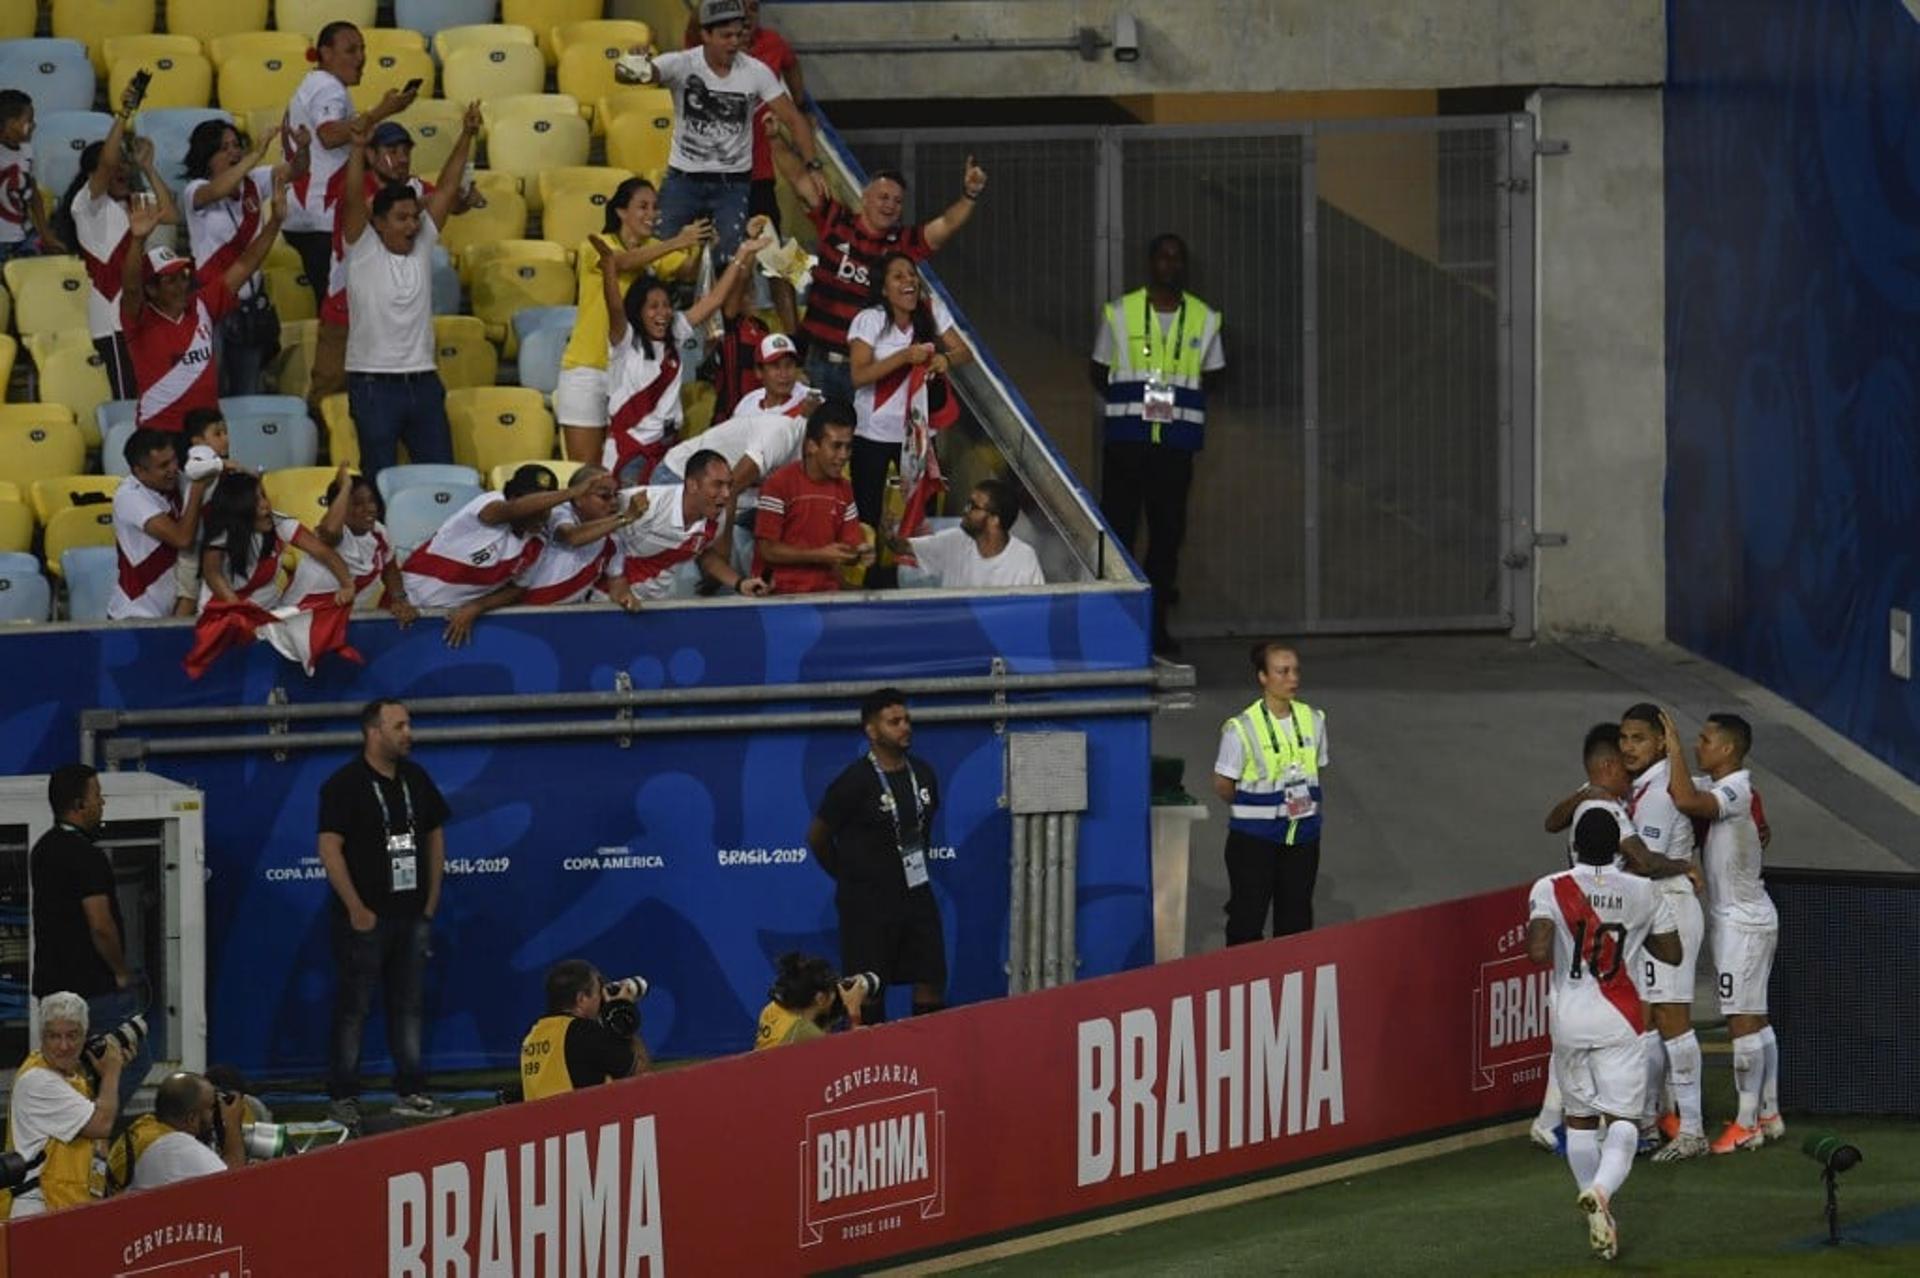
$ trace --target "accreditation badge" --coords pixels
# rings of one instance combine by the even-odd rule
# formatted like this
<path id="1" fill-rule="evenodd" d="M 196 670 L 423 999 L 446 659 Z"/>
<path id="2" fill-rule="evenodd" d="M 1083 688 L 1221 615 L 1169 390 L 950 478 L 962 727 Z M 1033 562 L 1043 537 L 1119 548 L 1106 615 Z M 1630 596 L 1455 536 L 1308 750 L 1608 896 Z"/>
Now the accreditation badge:
<path id="1" fill-rule="evenodd" d="M 1157 377 L 1151 377 L 1144 383 L 1142 413 L 1144 420 L 1156 423 L 1171 423 L 1174 419 L 1175 391 L 1172 385 Z"/>
<path id="2" fill-rule="evenodd" d="M 418 886 L 417 852 L 413 833 L 409 831 L 401 833 L 390 833 L 386 841 L 390 864 L 390 891 L 397 893 L 415 890 Z"/>

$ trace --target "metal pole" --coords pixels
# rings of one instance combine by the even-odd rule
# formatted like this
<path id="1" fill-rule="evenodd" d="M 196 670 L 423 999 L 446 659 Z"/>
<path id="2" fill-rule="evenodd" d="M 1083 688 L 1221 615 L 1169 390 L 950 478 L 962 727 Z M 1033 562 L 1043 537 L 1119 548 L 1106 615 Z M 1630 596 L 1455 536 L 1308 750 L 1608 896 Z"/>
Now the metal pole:
<path id="1" fill-rule="evenodd" d="M 1043 942 L 1042 971 L 1042 988 L 1052 988 L 1060 984 L 1060 941 L 1058 922 L 1061 889 L 1060 815 L 1048 812 L 1043 818 L 1045 858 L 1041 918 Z"/>
<path id="2" fill-rule="evenodd" d="M 1025 912 L 1027 861 L 1029 855 L 1028 832 L 1028 817 L 1016 814 L 1011 821 L 1010 890 L 1008 920 L 1008 994 L 1017 994 L 1028 991 Z"/>
<path id="3" fill-rule="evenodd" d="M 1099 49 L 1111 47 L 1112 39 L 1091 28 L 1066 37 L 964 38 L 957 36 L 941 39 L 859 41 L 851 40 L 827 40 L 794 42 L 795 52 L 811 55 L 832 54 L 916 54 L 986 52 L 1068 51 L 1091 58 Z"/>
<path id="4" fill-rule="evenodd" d="M 1062 817 L 1062 842 L 1060 935 L 1061 984 L 1077 981 L 1077 873 L 1079 813 L 1068 813 Z"/>
<path id="5" fill-rule="evenodd" d="M 1027 932 L 1026 945 L 1030 977 L 1028 990 L 1044 988 L 1044 977 L 1040 967 L 1043 952 L 1042 915 L 1044 900 L 1045 829 L 1044 818 L 1035 815 L 1027 818 L 1030 822 L 1030 835 L 1035 836 L 1029 846 L 1027 894 L 1025 921 Z"/>

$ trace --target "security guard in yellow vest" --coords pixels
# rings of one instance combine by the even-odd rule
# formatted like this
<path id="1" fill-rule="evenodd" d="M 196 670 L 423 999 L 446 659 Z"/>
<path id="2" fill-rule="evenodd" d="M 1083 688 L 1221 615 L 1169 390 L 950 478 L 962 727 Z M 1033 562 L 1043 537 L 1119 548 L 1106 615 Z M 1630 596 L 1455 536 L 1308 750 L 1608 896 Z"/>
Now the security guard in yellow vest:
<path id="1" fill-rule="evenodd" d="M 547 1014 L 537 1020 L 523 1040 L 521 1082 L 524 1099 L 531 1101 L 629 1076 L 647 1064 L 647 1051 L 636 1032 L 630 1039 L 617 1036 L 602 1023 L 601 1013 L 608 996 L 608 984 L 592 964 L 577 959 L 563 961 L 550 970 L 546 978 Z"/>
<path id="2" fill-rule="evenodd" d="M 81 1204 L 104 1193 L 104 1158 L 96 1162 L 95 1142 L 110 1136 L 118 1110 L 118 1084 L 125 1058 L 117 1044 L 110 1042 L 95 1063 L 99 1078 L 99 1098 L 94 1099 L 95 1085 L 79 1068 L 88 1025 L 86 1001 L 72 992 L 57 992 L 40 999 L 41 1048 L 27 1056 L 16 1073 L 10 1099 L 7 1147 L 27 1157 L 29 1175 L 12 1193 L 7 1216 L 14 1219 Z"/>
<path id="3" fill-rule="evenodd" d="M 1204 377 L 1223 368 L 1220 314 L 1184 289 L 1188 258 L 1186 244 L 1175 234 L 1160 234 L 1148 246 L 1150 284 L 1107 304 L 1092 357 L 1094 383 L 1104 397 L 1102 508 L 1119 541 L 1132 553 L 1141 512 L 1145 511 L 1148 540 L 1143 566 L 1153 589 L 1153 645 L 1156 652 L 1172 656 L 1178 651 L 1165 626 L 1176 592 L 1178 556 L 1184 537 L 1194 457 L 1203 445 L 1206 416 Z"/>
<path id="4" fill-rule="evenodd" d="M 1328 763 L 1325 715 L 1297 699 L 1301 665 L 1295 649 L 1272 641 L 1254 644 L 1249 656 L 1263 696 L 1224 725 L 1215 768 L 1214 789 L 1231 811 L 1225 854 L 1229 877 L 1226 940 L 1229 946 L 1263 939 L 1270 910 L 1275 937 L 1308 930 L 1313 926 L 1312 899 L 1320 858 L 1322 785 L 1321 773 Z"/>

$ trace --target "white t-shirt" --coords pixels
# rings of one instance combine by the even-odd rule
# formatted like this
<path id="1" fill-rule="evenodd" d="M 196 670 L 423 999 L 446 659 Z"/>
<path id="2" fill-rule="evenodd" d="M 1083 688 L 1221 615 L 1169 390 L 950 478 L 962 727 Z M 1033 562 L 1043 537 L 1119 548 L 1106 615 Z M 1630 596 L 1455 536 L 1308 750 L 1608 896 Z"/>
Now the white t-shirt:
<path id="1" fill-rule="evenodd" d="M 857 436 L 885 443 L 899 443 L 905 440 L 908 403 L 907 384 L 912 366 L 904 366 L 880 380 L 856 388 Z M 872 349 L 874 361 L 883 361 L 916 342 L 911 326 L 903 330 L 890 323 L 887 309 L 876 305 L 859 312 L 848 326 L 848 342 L 863 341 Z M 930 299 L 935 335 L 943 335 L 955 327 L 951 314 L 937 294 Z"/>
<path id="2" fill-rule="evenodd" d="M 1720 813 L 1709 823 L 1703 854 L 1709 903 L 1717 919 L 1748 928 L 1765 929 L 1778 927 L 1778 913 L 1762 882 L 1763 851 L 1753 816 L 1751 772 L 1743 768 L 1717 781 L 1703 775 L 1693 777 L 1697 789 L 1713 795 Z"/>
<path id="3" fill-rule="evenodd" d="M 71 209 L 78 249 L 92 284 L 88 300 L 88 322 L 90 335 L 97 339 L 121 332 L 120 297 L 124 252 L 130 241 L 130 224 L 126 208 L 106 193 L 94 198 L 87 186 L 82 186 L 72 204 Z"/>
<path id="4" fill-rule="evenodd" d="M 355 610 L 371 609 L 386 566 L 393 560 L 393 552 L 384 525 L 377 522 L 367 534 L 357 534 L 343 527 L 340 543 L 335 547 L 353 577 L 356 587 Z M 339 585 L 331 572 L 313 555 L 304 555 L 296 568 L 284 596 L 285 600 L 297 606 L 310 606 L 332 598 Z"/>
<path id="5" fill-rule="evenodd" d="M 1574 845 L 1575 832 L 1582 817 L 1591 811 L 1602 811 L 1615 820 L 1618 830 L 1619 841 L 1623 843 L 1637 833 L 1624 804 L 1611 798 L 1590 798 L 1580 800 L 1573 813 L 1567 839 L 1569 868 L 1577 863 L 1577 856 Z M 1621 864 L 1621 858 L 1616 854 L 1616 865 Z"/>
<path id="6" fill-rule="evenodd" d="M 346 369 L 351 372 L 409 373 L 435 371 L 437 365 L 432 318 L 431 255 L 440 233 L 430 217 L 422 214 L 412 250 L 404 256 L 389 251 L 370 222 L 345 252 L 349 312 L 353 318 L 348 330 Z"/>
<path id="7" fill-rule="evenodd" d="M 214 263 L 222 269 L 247 249 L 258 234 L 272 195 L 272 167 L 263 166 L 253 169 L 234 195 L 195 208 L 195 195 L 211 179 L 197 179 L 186 184 L 181 205 L 185 212 L 191 253 L 197 271 L 204 272 Z M 259 285 L 257 272 L 236 290 L 236 296 L 243 300 L 251 299 Z"/>
<path id="8" fill-rule="evenodd" d="M 544 547 L 538 557 L 514 578 L 526 590 L 521 603 L 527 605 L 561 605 L 575 603 L 585 599 L 609 572 L 618 570 L 616 545 L 611 535 L 572 547 L 560 538 L 561 530 L 580 524 L 578 512 L 570 502 L 557 507 L 549 516 Z"/>
<path id="9" fill-rule="evenodd" d="M 1672 800 L 1669 790 L 1669 759 L 1660 759 L 1632 780 L 1627 803 L 1629 814 L 1640 837 L 1650 851 L 1677 861 L 1693 861 L 1695 854 L 1695 837 L 1691 819 L 1680 813 Z M 1692 895 L 1692 883 L 1683 874 L 1657 880 L 1662 890 L 1674 895 Z"/>
<path id="10" fill-rule="evenodd" d="M 278 607 L 284 597 L 278 575 L 283 555 L 303 526 L 298 520 L 274 511 L 272 539 L 265 547 L 257 547 L 244 579 L 235 579 L 230 558 L 224 567 L 230 586 L 241 599 L 268 609 Z M 207 537 L 202 548 L 226 550 L 228 536 L 223 532 Z M 202 578 L 197 607 L 203 611 L 214 597 L 210 585 Z"/>
<path id="11" fill-rule="evenodd" d="M 767 403 L 768 390 L 764 387 L 755 389 L 742 396 L 735 406 L 734 413 L 735 417 L 771 412 L 776 412 L 791 416 L 804 416 L 806 400 L 816 393 L 803 382 L 796 382 L 787 401 L 781 405 L 769 407 Z"/>
<path id="12" fill-rule="evenodd" d="M 749 174 L 752 167 L 753 121 L 757 106 L 788 94 L 784 83 L 764 62 L 743 53 L 736 55 L 728 74 L 720 75 L 708 65 L 702 48 L 663 53 L 652 59 L 660 84 L 672 92 L 675 119 L 669 164 L 672 168 L 689 173 Z"/>
<path id="13" fill-rule="evenodd" d="M 653 357 L 649 357 L 630 328 L 624 341 L 609 343 L 608 369 L 609 428 L 603 447 L 602 465 L 616 476 L 637 450 L 653 446 L 679 431 L 683 419 L 681 393 L 683 377 L 666 375 L 670 358 L 677 371 L 684 371 L 681 352 L 689 342 L 697 345 L 697 338 L 682 312 L 674 311 L 666 340 L 652 343 Z"/>
<path id="14" fill-rule="evenodd" d="M 0 245 L 22 242 L 31 226 L 29 207 L 34 188 L 32 169 L 32 147 L 30 142 L 22 142 L 17 148 L 0 143 Z"/>
<path id="15" fill-rule="evenodd" d="M 639 520 L 619 531 L 616 538 L 622 560 L 622 570 L 637 598 L 664 598 L 669 590 L 673 571 L 681 564 L 694 559 L 714 541 L 718 532 L 718 521 L 711 518 L 690 526 L 684 516 L 684 489 L 679 484 L 623 489 L 619 495 L 619 508 L 624 510 L 638 491 L 647 492 L 649 507 Z"/>
<path id="16" fill-rule="evenodd" d="M 109 619 L 162 618 L 171 615 L 175 596 L 173 570 L 180 552 L 150 535 L 144 527 L 155 515 L 179 515 L 182 507 L 177 497 L 148 488 L 135 476 L 122 479 L 111 503 L 119 569 L 117 579 L 110 593 L 107 614 Z M 134 585 L 134 593 L 128 593 L 128 582 Z"/>
<path id="17" fill-rule="evenodd" d="M 227 1170 L 225 1162 L 207 1145 L 186 1132 L 171 1131 L 153 1141 L 136 1161 L 130 1188 L 134 1190 L 151 1189 Z"/>
<path id="18" fill-rule="evenodd" d="M 288 103 L 287 124 L 292 131 L 304 126 L 312 135 L 308 173 L 291 184 L 285 230 L 295 232 L 330 232 L 333 220 L 324 200 L 332 176 L 348 162 L 350 141 L 333 148 L 324 147 L 319 138 L 320 125 L 349 119 L 355 114 L 347 87 L 330 72 L 316 67 L 307 74 Z"/>
<path id="19" fill-rule="evenodd" d="M 508 500 L 499 492 L 485 492 L 476 497 L 448 518 L 428 543 L 415 549 L 403 565 L 405 590 L 411 602 L 421 608 L 451 608 L 479 598 L 517 577 L 543 552 L 542 538 L 521 536 L 510 524 L 490 525 L 481 520 L 480 512 L 491 504 Z"/>
<path id="20" fill-rule="evenodd" d="M 1529 919 L 1548 919 L 1554 924 L 1554 959 L 1552 967 L 1552 1038 L 1556 1047 L 1594 1047 L 1629 1043 L 1640 1037 L 1642 1006 L 1632 978 L 1647 936 L 1678 930 L 1670 901 L 1654 887 L 1654 882 L 1615 868 L 1583 865 L 1537 880 L 1530 893 Z"/>
<path id="21" fill-rule="evenodd" d="M 13 1087 L 10 1104 L 11 1147 L 29 1159 L 38 1155 L 49 1140 L 72 1141 L 93 1118 L 94 1102 L 81 1095 L 72 1085 L 49 1068 L 35 1068 L 20 1076 Z M 39 1189 L 26 1195 L 14 1195 L 10 1216 L 14 1218 L 44 1213 L 46 1207 Z"/>
<path id="22" fill-rule="evenodd" d="M 1099 325 L 1091 360 L 1105 367 L 1111 367 L 1114 361 L 1114 337 L 1111 323 L 1107 321 L 1103 310 L 1103 320 Z M 1225 368 L 1225 363 L 1219 328 L 1216 327 L 1210 337 L 1202 358 L 1202 370 L 1212 372 Z M 1174 325 L 1179 316 L 1180 311 L 1161 312 L 1149 305 L 1148 309 L 1157 318 L 1163 339 L 1170 339 Z"/>
<path id="23" fill-rule="evenodd" d="M 731 468 L 745 458 L 753 461 L 758 468 L 762 481 L 774 471 L 800 457 L 806 426 L 804 419 L 780 413 L 748 413 L 744 411 L 690 439 L 683 440 L 667 452 L 661 463 L 683 477 L 689 458 L 704 449 L 720 452 Z"/>
<path id="24" fill-rule="evenodd" d="M 991 589 L 1045 584 L 1045 579 L 1033 548 L 1011 535 L 1002 551 L 991 558 L 983 557 L 976 542 L 964 529 L 956 527 L 909 540 L 920 567 L 939 575 L 942 587 L 960 589 Z"/>
<path id="25" fill-rule="evenodd" d="M 1237 781 L 1242 775 L 1246 761 L 1241 736 L 1230 719 L 1223 730 L 1214 768 L 1215 773 Z M 1315 736 L 1317 740 L 1317 767 L 1326 768 L 1330 762 L 1325 713 L 1317 708 L 1313 711 Z M 1288 742 L 1297 746 L 1292 718 L 1290 713 L 1286 718 L 1275 716 L 1274 723 L 1276 729 Z"/>

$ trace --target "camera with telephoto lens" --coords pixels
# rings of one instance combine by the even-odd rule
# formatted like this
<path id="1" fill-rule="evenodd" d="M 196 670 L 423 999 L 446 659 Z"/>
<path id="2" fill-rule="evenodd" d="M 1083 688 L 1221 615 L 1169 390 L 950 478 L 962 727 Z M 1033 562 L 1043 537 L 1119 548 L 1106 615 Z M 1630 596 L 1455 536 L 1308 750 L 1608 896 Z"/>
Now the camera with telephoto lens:
<path id="1" fill-rule="evenodd" d="M 844 993 L 857 989 L 862 991 L 863 999 L 873 999 L 881 993 L 884 984 L 878 976 L 869 970 L 846 975 L 835 982 L 829 1020 L 836 1020 L 849 1015 L 844 998 Z"/>
<path id="2" fill-rule="evenodd" d="M 639 1030 L 640 1016 L 637 1004 L 647 993 L 649 984 L 644 977 L 634 976 L 625 979 L 606 983 L 603 989 L 603 1002 L 600 1014 L 601 1023 L 612 1035 L 623 1039 L 633 1037 Z"/>
<path id="3" fill-rule="evenodd" d="M 148 1035 L 148 1024 L 144 1014 L 136 1014 L 110 1029 L 87 1040 L 81 1056 L 81 1064 L 97 1083 L 99 1076 L 98 1062 L 104 1058 L 110 1044 L 120 1046 L 124 1061 L 131 1062 L 143 1046 Z"/>

